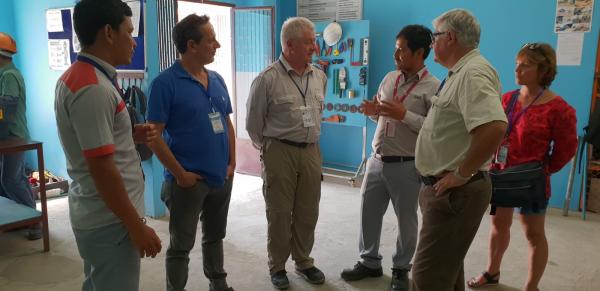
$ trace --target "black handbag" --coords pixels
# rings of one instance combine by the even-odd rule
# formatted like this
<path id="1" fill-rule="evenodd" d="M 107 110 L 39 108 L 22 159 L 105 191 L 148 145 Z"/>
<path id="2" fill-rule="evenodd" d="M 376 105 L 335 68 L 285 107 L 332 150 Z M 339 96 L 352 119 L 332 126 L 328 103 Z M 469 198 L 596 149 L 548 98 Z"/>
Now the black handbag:
<path id="1" fill-rule="evenodd" d="M 508 208 L 519 207 L 523 207 L 530 208 L 534 211 L 545 208 L 547 203 L 546 194 L 546 173 L 542 162 L 537 161 L 522 164 L 499 170 L 490 170 L 490 176 L 492 184 L 491 215 L 495 215 L 496 207 L 504 207 Z"/>

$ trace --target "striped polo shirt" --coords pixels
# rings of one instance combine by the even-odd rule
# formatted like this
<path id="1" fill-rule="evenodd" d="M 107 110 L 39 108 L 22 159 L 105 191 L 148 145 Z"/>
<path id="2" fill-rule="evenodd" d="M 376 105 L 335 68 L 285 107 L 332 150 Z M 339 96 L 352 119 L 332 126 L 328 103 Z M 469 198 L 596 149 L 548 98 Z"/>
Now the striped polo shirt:
<path id="1" fill-rule="evenodd" d="M 74 229 L 92 229 L 120 222 L 119 218 L 108 208 L 96 188 L 86 162 L 86 157 L 90 158 L 111 155 L 120 173 L 130 200 L 140 216 L 144 214 L 144 182 L 139 156 L 136 151 L 132 136 L 132 126 L 126 106 L 121 96 L 109 78 L 100 70 L 89 63 L 77 60 L 59 79 L 56 86 L 55 110 L 58 132 L 66 156 L 68 173 L 73 181 L 69 191 L 69 203 L 71 223 Z M 111 78 L 116 77 L 116 69 L 109 64 L 89 54 L 82 53 L 79 55 L 96 62 Z"/>

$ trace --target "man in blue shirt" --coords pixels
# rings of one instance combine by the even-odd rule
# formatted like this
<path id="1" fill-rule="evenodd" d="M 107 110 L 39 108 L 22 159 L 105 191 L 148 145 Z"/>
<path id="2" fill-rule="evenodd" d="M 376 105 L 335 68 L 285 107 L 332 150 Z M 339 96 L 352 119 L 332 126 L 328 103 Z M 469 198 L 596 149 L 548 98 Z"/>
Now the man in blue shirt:
<path id="1" fill-rule="evenodd" d="M 204 66 L 213 62 L 216 51 L 220 46 L 208 17 L 193 14 L 185 18 L 175 25 L 173 32 L 173 39 L 181 57 L 169 68 L 160 74 L 152 83 L 149 101 L 148 120 L 157 126 L 158 131 L 163 133 L 163 138 L 149 145 L 165 168 L 165 181 L 162 188 L 161 198 L 170 210 L 169 228 L 171 237 L 166 256 L 167 291 L 182 291 L 185 287 L 188 275 L 189 254 L 194 245 L 198 219 L 202 222 L 202 256 L 205 276 L 210 280 L 210 290 L 234 290 L 226 284 L 226 273 L 223 267 L 223 248 L 222 241 L 225 237 L 228 211 L 231 193 L 233 174 L 235 167 L 235 138 L 233 126 L 229 116 L 233 112 L 224 79 L 216 72 L 207 70 Z"/>

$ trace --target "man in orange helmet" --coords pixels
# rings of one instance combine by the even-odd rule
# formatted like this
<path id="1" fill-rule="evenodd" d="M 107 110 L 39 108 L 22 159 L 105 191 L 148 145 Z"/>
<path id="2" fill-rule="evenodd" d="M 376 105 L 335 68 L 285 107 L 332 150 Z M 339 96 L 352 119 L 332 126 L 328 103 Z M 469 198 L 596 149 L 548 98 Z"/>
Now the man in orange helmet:
<path id="1" fill-rule="evenodd" d="M 17 53 L 16 43 L 12 37 L 5 33 L 0 32 L 0 102 L 2 109 L 0 113 L 0 139 L 9 139 L 14 138 L 25 139 L 29 138 L 29 133 L 27 128 L 26 113 L 26 95 L 24 81 L 21 73 L 17 70 L 12 61 L 13 55 Z M 16 202 L 30 207 L 35 209 L 36 205 L 35 198 L 25 173 L 24 152 L 5 154 L 0 155 L 0 196 L 8 198 Z M 33 240 L 41 238 L 41 229 L 40 225 L 35 225 L 28 230 L 27 239 Z"/>

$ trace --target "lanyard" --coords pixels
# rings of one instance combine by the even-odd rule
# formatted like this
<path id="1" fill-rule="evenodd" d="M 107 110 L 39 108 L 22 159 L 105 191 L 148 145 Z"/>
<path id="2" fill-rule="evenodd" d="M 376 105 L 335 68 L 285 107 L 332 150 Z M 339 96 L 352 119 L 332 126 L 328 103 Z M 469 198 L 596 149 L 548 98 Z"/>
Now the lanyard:
<path id="1" fill-rule="evenodd" d="M 421 80 L 426 76 L 427 76 L 428 72 L 429 71 L 425 70 L 420 78 L 416 79 L 418 80 L 412 84 L 402 97 L 400 97 L 399 102 L 399 103 L 403 103 L 403 102 Z M 393 96 L 394 100 L 398 101 L 397 95 L 399 84 L 400 79 L 404 74 L 405 73 L 399 74 L 396 79 L 393 94 Z"/>
<path id="2" fill-rule="evenodd" d="M 444 78 L 440 84 L 436 93 L 435 96 L 439 96 L 440 93 L 443 88 L 444 85 L 447 79 L 448 78 Z"/>
<path id="3" fill-rule="evenodd" d="M 77 60 L 82 62 L 87 63 L 93 66 L 104 74 L 111 82 L 120 95 L 122 99 L 124 99 L 124 95 L 122 91 L 117 82 L 116 78 L 112 78 L 104 68 L 98 63 L 92 59 L 85 56 L 79 55 L 78 54 L 77 59 Z"/>
<path id="4" fill-rule="evenodd" d="M 307 73 L 306 81 L 306 86 L 304 91 L 303 93 L 299 86 L 293 78 L 289 71 L 288 70 L 283 63 L 284 62 L 279 61 L 280 64 L 284 69 L 287 73 L 289 77 L 292 81 L 301 95 L 304 101 L 304 104 L 306 104 L 306 94 L 308 89 L 309 83 L 309 77 Z"/>
<path id="5" fill-rule="evenodd" d="M 533 100 L 530 104 L 523 108 L 515 115 L 514 116 L 515 107 L 516 109 L 516 104 L 518 101 L 519 91 L 515 92 L 515 93 L 512 97 L 512 98 L 508 114 L 508 124 L 507 128 L 506 137 L 508 137 L 513 128 L 517 122 L 524 114 L 529 108 L 532 105 L 542 96 L 545 90 L 541 90 Z"/>

